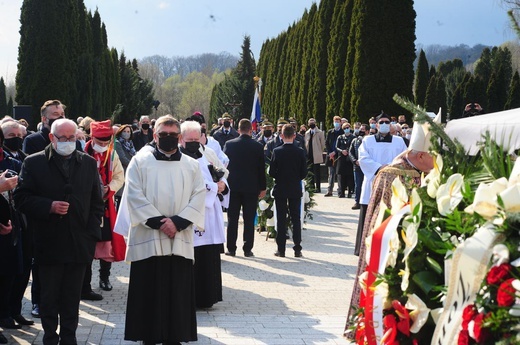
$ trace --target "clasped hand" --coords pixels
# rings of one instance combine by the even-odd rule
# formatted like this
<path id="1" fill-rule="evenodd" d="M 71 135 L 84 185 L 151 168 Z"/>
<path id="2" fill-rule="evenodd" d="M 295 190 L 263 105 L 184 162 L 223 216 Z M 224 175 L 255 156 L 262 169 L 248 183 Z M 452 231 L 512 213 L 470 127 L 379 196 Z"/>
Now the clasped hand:
<path id="1" fill-rule="evenodd" d="M 164 217 L 166 218 L 164 218 L 160 220 L 163 224 L 159 229 L 160 230 L 164 233 L 170 238 L 174 238 L 176 234 L 178 231 L 175 224 L 170 218 Z"/>

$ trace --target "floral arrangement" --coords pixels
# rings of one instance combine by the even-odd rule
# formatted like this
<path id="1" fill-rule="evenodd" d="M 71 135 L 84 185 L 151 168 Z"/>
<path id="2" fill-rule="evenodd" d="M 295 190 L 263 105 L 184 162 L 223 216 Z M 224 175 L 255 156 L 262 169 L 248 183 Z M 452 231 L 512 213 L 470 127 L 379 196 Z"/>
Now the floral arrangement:
<path id="1" fill-rule="evenodd" d="M 266 163 L 266 184 L 267 188 L 265 197 L 259 201 L 257 210 L 258 218 L 258 225 L 267 229 L 268 237 L 272 238 L 276 237 L 276 233 L 275 226 L 276 220 L 274 217 L 274 197 L 270 194 L 274 186 L 274 179 L 268 174 L 269 165 Z M 303 197 L 304 207 L 304 223 L 306 223 L 307 219 L 314 219 L 311 210 L 316 204 L 313 197 L 314 193 L 312 187 L 312 183 L 310 183 L 312 176 L 308 176 L 304 182 L 305 192 Z M 288 217 L 289 227 L 291 226 L 290 221 L 290 217 Z"/>
<path id="2" fill-rule="evenodd" d="M 501 243 L 489 249 L 491 259 L 484 263 L 482 282 L 474 295 L 467 293 L 457 338 L 458 344 L 520 344 L 520 212 L 520 173 L 520 160 L 513 170 L 514 158 L 506 153 L 487 136 L 483 138 L 480 154 L 475 157 L 467 156 L 462 146 L 445 135 L 442 128 L 430 121 L 421 109 L 411 106 L 408 101 L 407 106 L 413 108 L 420 121 L 429 122 L 433 132 L 432 140 L 435 158 L 434 169 L 422 181 L 421 186 L 410 191 L 397 178 L 392 185 L 392 208 L 380 210 L 378 231 L 384 230 L 389 234 L 387 246 L 381 256 L 385 260 L 382 271 L 367 271 L 359 278 L 363 291 L 361 304 L 353 324 L 357 344 L 432 344 L 439 322 L 445 321 L 450 306 L 445 305 L 455 267 L 451 267 L 453 256 L 476 237 L 481 229 L 489 229 Z M 367 238 L 367 263 L 378 247 L 372 242 L 376 237 L 375 233 Z M 369 304 L 363 298 L 381 298 L 381 319 L 376 319 L 376 302 Z M 397 216 L 400 222 L 392 222 Z"/>

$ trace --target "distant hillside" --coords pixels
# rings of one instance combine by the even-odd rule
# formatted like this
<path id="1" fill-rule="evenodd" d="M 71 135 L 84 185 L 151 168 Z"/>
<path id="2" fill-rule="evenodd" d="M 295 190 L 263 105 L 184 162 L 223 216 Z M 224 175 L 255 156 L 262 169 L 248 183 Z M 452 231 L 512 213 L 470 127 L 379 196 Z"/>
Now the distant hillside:
<path id="1" fill-rule="evenodd" d="M 236 67 L 239 57 L 231 55 L 230 53 L 222 52 L 219 54 L 207 53 L 185 57 L 179 56 L 169 57 L 157 55 L 146 57 L 139 61 L 140 65 L 147 64 L 153 65 L 157 67 L 163 75 L 163 78 L 166 79 L 173 75 L 179 75 L 183 78 L 192 72 L 202 72 L 210 76 L 214 72 L 221 72 Z"/>
<path id="2" fill-rule="evenodd" d="M 439 62 L 444 61 L 452 60 L 456 58 L 461 59 L 464 65 L 469 65 L 473 63 L 478 59 L 479 59 L 484 48 L 491 47 L 479 44 L 472 47 L 462 44 L 456 46 L 434 45 L 423 46 L 419 44 L 416 48 L 417 56 L 421 49 L 423 49 L 426 55 L 429 64 L 437 66 Z"/>

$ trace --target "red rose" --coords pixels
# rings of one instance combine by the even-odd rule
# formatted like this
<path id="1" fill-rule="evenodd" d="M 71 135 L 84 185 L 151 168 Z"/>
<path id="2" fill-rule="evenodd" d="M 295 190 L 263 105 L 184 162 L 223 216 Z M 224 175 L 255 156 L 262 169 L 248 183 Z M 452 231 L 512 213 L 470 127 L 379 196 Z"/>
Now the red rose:
<path id="1" fill-rule="evenodd" d="M 462 325 L 462 329 L 467 332 L 469 322 L 473 320 L 477 314 L 477 311 L 473 303 L 465 307 L 463 311 L 462 318 L 463 318 Z"/>
<path id="2" fill-rule="evenodd" d="M 474 324 L 474 330 L 475 340 L 479 343 L 484 343 L 489 339 L 491 334 L 490 333 L 488 329 L 481 327 L 485 320 L 486 316 L 486 315 L 482 313 L 480 313 L 475 317 Z"/>
<path id="3" fill-rule="evenodd" d="M 509 263 L 505 263 L 498 266 L 495 266 L 490 269 L 487 276 L 487 283 L 493 285 L 498 285 L 510 277 L 511 265 L 507 264 Z"/>
<path id="4" fill-rule="evenodd" d="M 514 278 L 512 278 L 505 281 L 499 286 L 497 294 L 497 301 L 499 306 L 504 307 L 510 306 L 514 304 L 515 300 L 515 296 L 516 290 L 512 285 L 512 280 L 513 282 Z"/>
<path id="5" fill-rule="evenodd" d="M 470 338 L 469 334 L 467 330 L 462 330 L 459 334 L 458 340 L 457 343 L 459 345 L 469 345 L 470 343 Z"/>

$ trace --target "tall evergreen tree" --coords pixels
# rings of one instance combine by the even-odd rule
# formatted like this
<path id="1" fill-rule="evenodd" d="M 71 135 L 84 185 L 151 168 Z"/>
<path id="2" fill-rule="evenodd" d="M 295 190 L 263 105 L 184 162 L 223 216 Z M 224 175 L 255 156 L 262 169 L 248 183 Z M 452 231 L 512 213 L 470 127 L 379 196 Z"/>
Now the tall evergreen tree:
<path id="1" fill-rule="evenodd" d="M 250 36 L 245 35 L 243 40 L 242 47 L 242 51 L 240 55 L 240 59 L 232 73 L 240 83 L 240 87 L 237 91 L 237 100 L 242 104 L 239 118 L 245 117 L 249 119 L 251 112 L 255 89 L 255 84 L 253 79 L 256 73 L 256 64 L 251 51 L 251 43 Z"/>
<path id="2" fill-rule="evenodd" d="M 8 113 L 7 103 L 6 88 L 6 86 L 3 77 L 0 77 L 0 117 L 2 117 Z"/>
<path id="3" fill-rule="evenodd" d="M 437 77 L 436 75 L 432 77 L 431 77 L 429 81 L 427 89 L 425 98 L 424 107 L 427 111 L 432 111 L 436 112 L 438 108 L 439 104 L 439 102 L 437 98 L 439 93 L 437 91 L 437 87 L 438 83 L 437 81 Z"/>
<path id="4" fill-rule="evenodd" d="M 520 108 L 520 76 L 517 70 L 515 73 L 511 81 L 511 85 L 509 89 L 508 99 L 505 106 L 505 110 L 511 109 Z"/>
<path id="5" fill-rule="evenodd" d="M 12 116 L 13 116 L 13 111 L 14 103 L 13 98 L 14 97 L 10 96 L 7 105 L 7 115 Z"/>
<path id="6" fill-rule="evenodd" d="M 328 64 L 327 48 L 330 37 L 330 27 L 335 6 L 334 7 L 335 0 L 321 0 L 319 7 L 314 38 L 315 42 L 315 46 L 312 53 L 311 80 L 311 91 L 310 95 L 312 100 L 312 113 L 317 120 L 320 121 L 327 119 L 326 121 L 332 123 L 326 113 L 327 68 Z"/>
<path id="7" fill-rule="evenodd" d="M 309 105 L 308 99 L 309 97 L 309 91 L 311 68 L 311 58 L 314 47 L 314 30 L 317 13 L 317 6 L 314 2 L 309 10 L 306 22 L 304 22 L 304 28 L 303 30 L 305 34 L 303 46 L 302 65 L 302 69 L 300 75 L 299 87 L 300 91 L 299 98 L 299 102 L 302 108 L 302 114 L 308 118 L 317 116 L 312 113 L 313 109 Z"/>
<path id="8" fill-rule="evenodd" d="M 465 105 L 464 100 L 464 93 L 466 82 L 467 84 L 471 77 L 471 73 L 465 73 L 462 81 L 456 87 L 451 99 L 451 103 L 449 103 L 449 120 L 457 119 L 462 117 Z"/>
<path id="9" fill-rule="evenodd" d="M 415 104 L 419 105 L 424 107 L 425 98 L 429 80 L 429 67 L 425 52 L 421 49 L 416 70 L 414 86 Z"/>
<path id="10" fill-rule="evenodd" d="M 347 114 L 340 112 L 344 82 L 345 69 L 347 65 L 348 39 L 352 14 L 353 0 L 341 0 L 336 2 L 331 29 L 331 38 L 328 45 L 328 53 L 327 82 L 327 96 L 326 100 L 327 108 L 326 113 L 328 119 L 336 114 L 344 116 L 348 116 Z"/>

